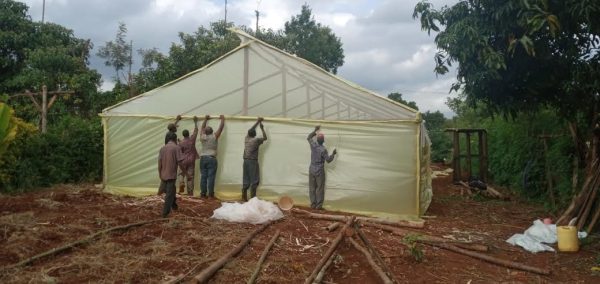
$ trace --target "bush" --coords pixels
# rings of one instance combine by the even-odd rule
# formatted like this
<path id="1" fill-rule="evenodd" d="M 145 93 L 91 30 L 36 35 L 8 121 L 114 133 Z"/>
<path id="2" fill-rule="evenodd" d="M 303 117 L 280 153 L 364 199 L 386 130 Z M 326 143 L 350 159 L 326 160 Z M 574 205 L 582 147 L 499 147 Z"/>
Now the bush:
<path id="1" fill-rule="evenodd" d="M 69 116 L 65 116 L 49 128 L 48 134 L 38 134 L 30 123 L 20 127 L 15 141 L 9 146 L 6 154 L 0 160 L 0 188 L 6 191 L 20 191 L 41 186 L 49 186 L 53 184 L 60 183 L 94 181 L 99 180 L 102 174 L 102 166 L 103 136 L 99 118 L 85 119 Z"/>

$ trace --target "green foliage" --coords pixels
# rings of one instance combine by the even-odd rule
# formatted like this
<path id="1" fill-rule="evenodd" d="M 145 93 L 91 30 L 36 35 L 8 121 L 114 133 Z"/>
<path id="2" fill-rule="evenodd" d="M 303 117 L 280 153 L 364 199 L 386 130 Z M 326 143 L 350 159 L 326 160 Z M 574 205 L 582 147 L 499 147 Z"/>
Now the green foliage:
<path id="1" fill-rule="evenodd" d="M 285 23 L 284 34 L 285 32 L 285 50 L 309 61 L 332 73 L 337 74 L 337 68 L 343 65 L 344 61 L 344 55 L 341 41 L 332 31 L 329 27 L 321 25 L 314 20 L 310 7 L 305 3 L 302 7 L 300 14 L 293 16 L 291 20 Z"/>
<path id="2" fill-rule="evenodd" d="M 47 134 L 37 134 L 34 126 L 19 120 L 17 124 L 17 137 L 9 146 L 7 152 L 0 159 L 0 188 L 6 191 L 21 191 L 32 188 L 60 183 L 91 181 L 98 180 L 102 173 L 102 155 L 103 147 L 101 142 L 103 138 L 102 129 L 98 118 L 91 121 L 69 116 L 65 116 L 51 127 Z"/>
<path id="3" fill-rule="evenodd" d="M 413 110 L 418 110 L 418 107 L 414 101 L 410 101 L 404 100 L 401 93 L 395 92 L 393 92 L 387 95 L 388 98 L 395 101 L 405 105 L 409 107 L 415 109 Z"/>
<path id="4" fill-rule="evenodd" d="M 444 162 L 450 158 L 451 151 L 452 147 L 452 142 L 448 134 L 444 131 L 448 126 L 448 121 L 440 111 L 432 112 L 428 111 L 422 114 L 423 121 L 425 119 L 425 125 L 428 131 L 429 136 L 431 141 L 431 160 L 434 162 Z"/>
<path id="5" fill-rule="evenodd" d="M 418 242 L 421 238 L 421 236 L 417 234 L 409 234 L 405 236 L 404 236 L 402 240 L 403 243 L 409 248 L 409 252 L 416 262 L 422 262 L 424 258 L 424 253 L 422 247 Z"/>
<path id="6" fill-rule="evenodd" d="M 113 67 L 115 70 L 115 80 L 120 81 L 119 71 L 123 70 L 124 67 L 132 63 L 131 44 L 126 42 L 127 28 L 124 22 L 119 22 L 118 30 L 114 41 L 109 41 L 103 46 L 98 50 L 97 55 L 101 58 L 105 59 L 105 65 Z"/>
<path id="7" fill-rule="evenodd" d="M 0 157 L 4 153 L 10 143 L 14 140 L 17 133 L 17 129 L 14 122 L 13 111 L 9 106 L 4 103 L 0 102 Z"/>

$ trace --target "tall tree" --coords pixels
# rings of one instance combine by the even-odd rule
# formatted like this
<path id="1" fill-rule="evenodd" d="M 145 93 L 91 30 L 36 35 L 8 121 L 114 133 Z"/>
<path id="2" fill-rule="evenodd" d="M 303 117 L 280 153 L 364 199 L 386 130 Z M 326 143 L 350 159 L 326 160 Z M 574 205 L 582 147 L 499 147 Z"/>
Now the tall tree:
<path id="1" fill-rule="evenodd" d="M 132 51 L 131 53 L 132 44 L 127 42 L 127 28 L 124 22 L 119 22 L 119 26 L 114 41 L 107 41 L 104 46 L 101 47 L 97 53 L 98 57 L 105 59 L 105 65 L 113 67 L 115 71 L 115 78 L 118 82 L 123 77 L 126 82 L 130 82 L 131 73 L 126 74 L 120 73 L 126 66 L 130 66 L 132 63 Z"/>
<path id="2" fill-rule="evenodd" d="M 450 65 L 458 63 L 457 81 L 451 88 L 464 91 L 467 104 L 475 105 L 479 102 L 487 108 L 490 114 L 499 113 L 513 116 L 520 112 L 531 112 L 549 106 L 558 110 L 561 117 L 570 122 L 570 130 L 580 157 L 584 157 L 585 141 L 590 139 L 591 129 L 598 119 L 600 104 L 600 17 L 596 17 L 600 10 L 600 2 L 592 0 L 535 0 L 485 1 L 463 0 L 452 6 L 435 9 L 431 3 L 424 1 L 417 4 L 413 16 L 420 19 L 423 30 L 437 32 L 435 41 L 439 51 L 435 56 L 436 72 L 442 74 L 446 73 Z M 577 118 L 583 118 L 587 125 L 584 130 L 578 129 Z"/>
<path id="3" fill-rule="evenodd" d="M 414 101 L 408 101 L 403 98 L 401 93 L 397 92 L 393 92 L 387 95 L 388 98 L 395 101 L 403 104 L 412 108 L 416 110 L 418 110 L 418 107 Z"/>
<path id="4" fill-rule="evenodd" d="M 291 20 L 286 22 L 284 30 L 285 37 L 285 50 L 309 61 L 332 73 L 337 73 L 338 67 L 342 66 L 344 62 L 344 55 L 341 41 L 332 31 L 329 27 L 321 25 L 315 21 L 310 8 L 306 3 L 302 7 L 300 14 L 292 17 Z"/>

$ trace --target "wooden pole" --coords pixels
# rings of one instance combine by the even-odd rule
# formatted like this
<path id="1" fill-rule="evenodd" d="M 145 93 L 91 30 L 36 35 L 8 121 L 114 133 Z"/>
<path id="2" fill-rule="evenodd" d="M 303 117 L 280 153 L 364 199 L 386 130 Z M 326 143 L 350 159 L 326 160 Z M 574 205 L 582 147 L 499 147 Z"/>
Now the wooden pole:
<path id="1" fill-rule="evenodd" d="M 325 228 L 327 231 L 332 232 L 336 230 L 341 224 L 342 223 L 336 222 L 335 222 L 331 224 Z"/>
<path id="2" fill-rule="evenodd" d="M 364 217 L 360 216 L 356 218 L 357 220 L 376 223 L 394 226 L 416 228 L 424 228 L 424 221 L 392 221 L 384 219 Z M 332 215 L 326 214 L 312 213 L 308 211 L 296 208 L 292 208 L 292 212 L 301 214 L 306 217 L 314 219 L 318 219 L 334 221 L 346 222 L 350 217 L 345 215 Z"/>
<path id="3" fill-rule="evenodd" d="M 323 267 L 328 260 L 332 255 L 341 241 L 344 235 L 346 230 L 351 226 L 354 221 L 354 217 L 347 219 L 347 220 L 345 225 L 332 242 L 332 244 L 320 260 L 315 268 L 309 276 L 305 280 L 304 284 L 311 284 Z"/>
<path id="4" fill-rule="evenodd" d="M 254 271 L 247 283 L 251 284 L 255 283 L 256 279 L 257 279 L 261 269 L 261 267 L 267 256 L 270 250 L 275 243 L 278 238 L 279 238 L 280 232 L 278 229 L 267 245 L 263 251 L 261 255 Z"/>
<path id="5" fill-rule="evenodd" d="M 45 252 L 36 255 L 21 261 L 15 264 L 4 267 L 2 270 L 14 268 L 26 265 L 31 263 L 36 260 L 40 259 L 44 257 L 54 255 L 72 248 L 76 246 L 84 244 L 90 242 L 99 236 L 115 231 L 120 230 L 125 230 L 134 227 L 152 223 L 159 222 L 167 221 L 170 219 L 162 218 L 152 220 L 139 222 L 125 225 L 117 226 L 102 230 L 77 241 L 69 243 L 60 247 L 54 248 Z"/>
<path id="6" fill-rule="evenodd" d="M 243 250 L 245 246 L 249 244 L 252 239 L 258 234 L 267 228 L 272 222 L 269 222 L 262 225 L 243 239 L 235 248 L 214 262 L 208 267 L 202 271 L 193 278 L 196 283 L 206 283 L 215 273 L 235 256 Z"/>
<path id="7" fill-rule="evenodd" d="M 515 269 L 534 273 L 544 275 L 548 275 L 552 272 L 550 270 L 531 266 L 526 265 L 521 263 L 510 261 L 471 251 L 460 248 L 450 244 L 442 243 L 425 242 L 426 244 L 438 247 L 458 253 L 485 261 L 502 266 Z"/>
<path id="8" fill-rule="evenodd" d="M 454 130 L 453 133 L 453 157 L 453 181 L 455 184 L 462 180 L 461 174 L 460 155 L 460 142 L 459 135 L 458 131 Z"/>
<path id="9" fill-rule="evenodd" d="M 393 282 L 392 281 L 378 265 L 377 265 L 372 256 L 366 249 L 359 244 L 353 239 L 349 237 L 348 239 L 353 246 L 363 254 L 373 269 L 377 274 L 379 276 L 383 283 L 388 284 L 392 284 Z"/>
<path id="10" fill-rule="evenodd" d="M 354 228 L 357 233 L 357 234 L 364 244 L 365 244 L 371 255 L 375 256 L 376 259 L 379 263 L 381 267 L 389 278 L 393 281 L 392 282 L 396 283 L 398 282 L 394 279 L 393 274 L 383 259 L 372 244 L 364 233 L 360 228 L 360 224 L 355 224 L 355 228 Z"/>
<path id="11" fill-rule="evenodd" d="M 244 54 L 243 87 L 243 100 L 242 111 L 242 115 L 247 116 L 248 114 L 249 89 L 249 47 L 245 47 L 244 50 Z"/>
<path id="12" fill-rule="evenodd" d="M 47 86 L 43 84 L 42 89 L 42 104 L 41 123 L 41 132 L 46 134 L 47 130 L 47 112 L 48 108 L 47 97 Z"/>
<path id="13" fill-rule="evenodd" d="M 333 262 L 335 258 L 335 254 L 332 254 L 327 261 L 315 278 L 315 279 L 313 282 L 313 284 L 320 284 L 326 272 L 329 267 Z"/>
<path id="14" fill-rule="evenodd" d="M 565 224 L 573 216 L 575 212 L 581 205 L 585 200 L 584 199 L 589 193 L 589 189 L 592 183 L 595 183 L 598 176 L 597 171 L 600 167 L 598 167 L 599 160 L 597 158 L 592 164 L 589 172 L 581 191 L 574 197 L 569 206 L 563 213 L 556 223 L 558 225 Z"/>
<path id="15" fill-rule="evenodd" d="M 485 130 L 481 132 L 483 133 L 482 137 L 482 145 L 483 149 L 482 154 L 482 164 L 480 165 L 482 173 L 482 181 L 487 183 L 488 175 L 488 150 L 487 133 Z"/>
<path id="16" fill-rule="evenodd" d="M 490 251 L 489 250 L 488 246 L 480 244 L 474 244 L 469 242 L 453 240 L 446 239 L 435 236 L 429 235 L 419 232 L 398 228 L 377 224 L 365 222 L 363 224 L 361 221 L 361 224 L 378 228 L 382 230 L 387 231 L 393 234 L 404 237 L 410 235 L 415 235 L 419 236 L 418 242 L 423 242 L 446 243 L 450 243 L 459 247 L 470 250 L 484 252 Z"/>
<path id="17" fill-rule="evenodd" d="M 472 162 L 471 143 L 471 134 L 470 132 L 466 132 L 466 149 L 467 155 L 466 159 L 467 165 L 467 180 L 470 181 L 472 176 L 473 176 L 472 171 Z"/>

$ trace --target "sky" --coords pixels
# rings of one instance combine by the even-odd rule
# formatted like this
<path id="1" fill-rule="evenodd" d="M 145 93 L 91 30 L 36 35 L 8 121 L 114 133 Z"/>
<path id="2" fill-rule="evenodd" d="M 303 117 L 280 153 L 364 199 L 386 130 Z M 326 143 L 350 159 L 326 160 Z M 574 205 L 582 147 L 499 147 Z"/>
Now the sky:
<path id="1" fill-rule="evenodd" d="M 449 117 L 454 115 L 445 104 L 446 98 L 456 93 L 448 94 L 456 75 L 453 69 L 448 75 L 438 76 L 433 72 L 435 51 L 434 34 L 428 35 L 426 31 L 421 31 L 419 21 L 412 18 L 413 9 L 418 0 L 229 0 L 227 6 L 227 20 L 235 24 L 256 27 L 255 9 L 260 12 L 259 24 L 261 28 L 283 29 L 284 23 L 299 13 L 303 4 L 308 4 L 316 21 L 331 28 L 342 42 L 345 56 L 345 64 L 338 69 L 338 75 L 384 96 L 392 92 L 400 92 L 406 100 L 415 101 L 422 112 L 439 110 Z M 156 48 L 167 54 L 172 42 L 178 42 L 178 32 L 193 33 L 201 25 L 205 26 L 224 18 L 225 0 L 46 0 L 45 21 L 57 23 L 74 30 L 76 37 L 92 40 L 94 47 L 93 54 L 108 41 L 114 40 L 119 22 L 124 22 L 128 29 L 128 39 L 133 40 L 134 50 Z M 91 66 L 103 75 L 103 89 L 111 89 L 113 85 L 114 70 L 104 65 L 103 60 L 94 55 L 90 61 Z M 43 0 L 25 0 L 32 20 L 41 21 Z M 455 3 L 458 0 L 429 0 L 437 8 Z M 134 53 L 133 71 L 139 69 L 141 58 Z"/>

